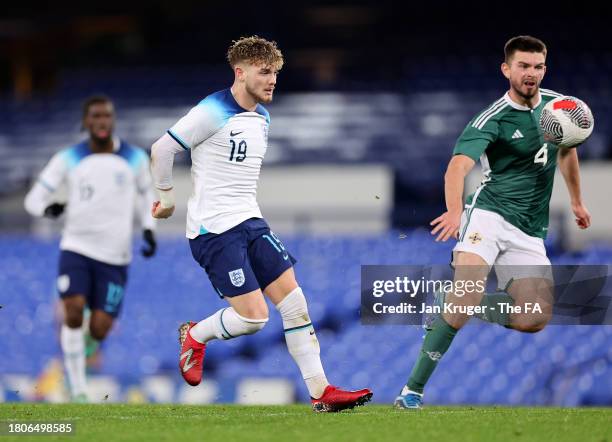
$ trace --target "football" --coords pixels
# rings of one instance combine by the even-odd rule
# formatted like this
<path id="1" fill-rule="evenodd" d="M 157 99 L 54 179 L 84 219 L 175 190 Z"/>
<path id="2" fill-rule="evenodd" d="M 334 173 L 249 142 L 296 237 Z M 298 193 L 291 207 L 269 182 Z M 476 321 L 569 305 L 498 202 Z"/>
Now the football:
<path id="1" fill-rule="evenodd" d="M 561 147 L 575 147 L 585 142 L 592 133 L 594 125 L 594 119 L 590 108 L 580 99 L 570 96 L 562 96 L 555 99 L 547 103 L 542 111 L 540 118 L 540 126 L 544 136 L 545 141 L 553 143 Z"/>

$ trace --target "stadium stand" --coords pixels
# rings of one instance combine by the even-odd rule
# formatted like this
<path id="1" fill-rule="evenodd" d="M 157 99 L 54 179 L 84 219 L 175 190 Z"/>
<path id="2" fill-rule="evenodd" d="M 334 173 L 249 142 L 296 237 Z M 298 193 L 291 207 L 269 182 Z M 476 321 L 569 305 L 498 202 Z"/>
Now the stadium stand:
<path id="1" fill-rule="evenodd" d="M 500 46 L 507 37 L 505 28 L 491 29 L 483 40 L 483 27 L 466 24 L 447 9 L 443 22 L 431 27 L 429 4 L 411 5 L 411 20 L 391 9 L 368 27 L 342 28 L 347 40 L 330 38 L 335 27 L 309 24 L 318 14 L 292 11 L 293 20 L 280 20 L 273 14 L 262 18 L 261 29 L 275 30 L 289 57 L 271 111 L 272 121 L 266 165 L 380 163 L 395 170 L 394 225 L 422 225 L 442 208 L 442 176 L 456 137 L 473 114 L 498 98 L 507 85 L 499 73 Z M 112 54 L 112 44 L 100 44 L 107 52 L 85 45 L 80 52 L 69 48 L 57 58 L 54 87 L 24 100 L 0 96 L 0 199 L 22 193 L 53 153 L 79 139 L 80 104 L 87 95 L 104 92 L 116 101 L 118 116 L 118 135 L 146 148 L 180 116 L 207 93 L 227 87 L 231 74 L 226 65 L 216 66 L 227 44 L 239 31 L 225 23 L 219 28 L 201 26 L 201 17 L 189 8 L 187 24 L 178 20 L 163 29 L 156 25 L 156 13 L 151 13 L 153 39 L 142 54 Z M 161 238 L 158 257 L 147 263 L 136 253 L 122 316 L 103 348 L 101 364 L 93 373 L 111 401 L 200 402 L 240 402 L 238 385 L 246 378 L 287 379 L 295 389 L 295 400 L 307 401 L 307 392 L 283 341 L 280 318 L 273 308 L 268 325 L 259 333 L 224 343 L 212 342 L 207 351 L 203 389 L 187 389 L 177 371 L 177 327 L 183 320 L 203 318 L 226 304 L 216 296 L 203 271 L 193 261 L 185 238 Z M 451 245 L 434 244 L 427 230 L 418 229 L 375 236 L 283 236 L 284 242 L 298 259 L 297 275 L 309 300 L 310 315 L 317 326 L 323 361 L 332 382 L 348 387 L 372 386 L 375 402 L 390 403 L 406 380 L 422 339 L 422 330 L 415 326 L 362 326 L 359 321 L 361 264 L 447 264 Z M 533 336 L 474 321 L 462 331 L 441 364 L 455 369 L 437 371 L 427 389 L 427 404 L 582 405 L 612 405 L 612 326 L 551 326 Z M 0 233 L 0 401 L 62 400 L 31 390 L 40 373 L 54 372 L 49 363 L 60 356 L 55 282 L 58 253 L 57 241 Z M 541 36 L 550 44 L 549 73 L 543 86 L 586 100 L 596 117 L 596 132 L 580 150 L 581 161 L 612 159 L 612 87 L 612 62 L 605 15 L 598 14 L 601 24 L 585 26 L 573 9 L 571 23 L 581 22 L 581 38 L 567 38 L 555 28 Z M 600 242 L 580 252 L 565 252 L 552 233 L 548 246 L 554 263 L 602 264 L 612 262 L 612 246 Z M 333 58 L 328 54 L 341 54 L 348 64 L 338 64 L 329 80 L 316 77 L 317 60 Z M 208 16 L 223 16 L 214 7 L 233 14 L 233 5 L 206 3 Z M 546 13 L 549 23 L 567 23 L 554 15 L 557 4 Z M 330 40 L 340 43 L 322 56 L 314 48 L 327 46 Z M 194 46 L 207 48 L 191 66 Z M 532 29 L 541 29 L 541 15 L 533 14 Z M 11 218 L 2 225 L 8 231 L 18 227 Z M 145 32 L 135 25 L 132 36 Z M 566 47 L 573 52 L 561 53 L 556 48 Z M 67 17 L 71 10 L 55 11 Z M 167 66 L 159 66 L 160 53 Z"/>
<path id="2" fill-rule="evenodd" d="M 442 71 L 432 60 L 430 71 L 425 60 L 423 73 L 413 78 L 407 74 L 405 90 L 398 92 L 356 92 L 281 93 L 269 107 L 272 117 L 267 164 L 326 163 L 342 164 L 371 162 L 388 164 L 397 169 L 403 188 L 431 189 L 431 182 L 438 179 L 458 134 L 473 115 L 498 97 L 504 86 L 502 79 L 491 71 L 496 65 L 486 57 L 473 57 L 468 74 L 460 75 L 451 57 L 446 62 L 448 69 Z M 104 92 L 116 101 L 118 113 L 118 135 L 147 148 L 169 126 L 208 92 L 228 86 L 226 68 L 167 67 L 161 68 L 76 70 L 62 73 L 62 82 L 56 92 L 46 97 L 28 101 L 3 100 L 0 111 L 0 189 L 5 194 L 23 188 L 53 153 L 79 139 L 80 106 L 82 99 L 92 93 Z M 612 58 L 604 57 L 597 70 L 589 70 L 595 60 L 586 56 L 583 75 L 556 73 L 545 86 L 583 99 L 591 106 L 595 115 L 606 115 L 612 112 L 608 79 L 612 68 Z M 594 160 L 612 157 L 612 127 L 608 118 L 597 118 L 595 135 L 581 148 L 581 158 Z M 420 174 L 405 174 L 407 168 L 421 170 Z"/>
<path id="3" fill-rule="evenodd" d="M 285 239 L 285 243 L 298 259 L 297 275 L 310 301 L 310 313 L 319 331 L 323 360 L 332 381 L 347 386 L 372 385 L 377 402 L 389 403 L 405 381 L 422 338 L 422 330 L 417 326 L 362 326 L 359 321 L 360 264 L 396 264 L 447 263 L 450 247 L 433 243 L 428 232 L 417 230 L 401 238 L 396 232 L 376 237 L 318 237 L 298 236 Z M 612 326 L 550 326 L 538 334 L 523 334 L 475 321 L 457 336 L 459 338 L 442 363 L 455 368 L 436 373 L 427 389 L 428 403 L 451 404 L 565 405 L 612 405 Z M 133 266 L 121 320 L 105 344 L 98 373 L 104 375 L 107 389 L 114 385 L 120 400 L 128 400 L 136 387 L 143 389 L 146 400 L 169 401 L 185 399 L 182 381 L 176 367 L 178 347 L 176 329 L 181 321 L 207 316 L 223 305 L 199 267 L 193 263 L 185 239 L 164 239 L 160 246 L 161 253 L 150 264 L 137 257 Z M 14 391 L 16 379 L 35 379 L 59 353 L 54 284 L 58 243 L 25 237 L 3 236 L 0 240 L 0 282 L 3 286 L 0 315 L 0 396 L 8 400 L 24 400 Z M 209 347 L 205 364 L 205 379 L 217 386 L 208 400 L 219 402 L 235 401 L 237 384 L 246 378 L 288 379 L 294 386 L 297 400 L 307 400 L 307 395 L 299 374 L 286 350 L 279 315 L 272 308 L 270 322 L 261 333 L 225 343 L 213 342 Z M 612 261 L 612 247 L 599 245 L 579 254 L 558 254 L 552 257 L 554 263 L 603 263 Z M 159 391 L 159 378 L 167 382 L 165 395 Z"/>

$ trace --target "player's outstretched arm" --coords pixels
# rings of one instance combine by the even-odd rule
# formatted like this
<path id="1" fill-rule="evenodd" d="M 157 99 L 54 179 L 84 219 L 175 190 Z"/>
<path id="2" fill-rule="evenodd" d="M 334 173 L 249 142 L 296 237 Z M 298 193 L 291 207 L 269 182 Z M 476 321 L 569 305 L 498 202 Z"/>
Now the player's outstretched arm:
<path id="1" fill-rule="evenodd" d="M 169 218 L 174 211 L 174 197 L 172 179 L 172 170 L 175 153 L 189 151 L 203 142 L 224 124 L 223 118 L 214 102 L 205 99 L 193 108 L 175 124 L 158 140 L 152 145 L 152 156 L 151 167 L 154 183 L 159 195 L 159 201 L 154 202 L 152 210 L 153 218 Z"/>
<path id="2" fill-rule="evenodd" d="M 575 221 L 579 228 L 585 229 L 591 226 L 591 216 L 582 199 L 578 156 L 576 148 L 560 148 L 558 160 L 559 167 L 569 192 L 572 211 L 576 217 Z"/>
<path id="3" fill-rule="evenodd" d="M 42 217 L 57 218 L 62 214 L 65 208 L 65 204 L 59 203 L 53 201 L 53 192 L 48 189 L 45 185 L 37 181 L 28 193 L 24 201 L 24 207 L 29 214 L 36 217 Z"/>
<path id="4" fill-rule="evenodd" d="M 445 176 L 445 198 L 447 211 L 430 223 L 432 227 L 431 235 L 437 235 L 436 241 L 446 241 L 452 237 L 457 237 L 459 229 L 463 207 L 463 199 L 464 182 L 465 178 L 476 162 L 466 155 L 459 154 L 453 156 L 447 168 Z"/>
<path id="5" fill-rule="evenodd" d="M 173 214 L 175 204 L 172 179 L 172 171 L 175 154 L 183 151 L 183 149 L 171 136 L 166 133 L 158 140 L 153 145 L 151 151 L 151 170 L 154 183 L 159 195 L 159 200 L 154 201 L 151 211 L 153 218 L 168 218 Z"/>
<path id="6" fill-rule="evenodd" d="M 53 156 L 53 157 L 41 172 L 37 180 L 26 196 L 24 202 L 24 207 L 30 215 L 40 217 L 44 216 L 52 218 L 58 217 L 64 210 L 66 204 L 55 201 L 56 190 L 65 179 L 67 171 L 66 163 L 63 152 L 61 152 Z"/>

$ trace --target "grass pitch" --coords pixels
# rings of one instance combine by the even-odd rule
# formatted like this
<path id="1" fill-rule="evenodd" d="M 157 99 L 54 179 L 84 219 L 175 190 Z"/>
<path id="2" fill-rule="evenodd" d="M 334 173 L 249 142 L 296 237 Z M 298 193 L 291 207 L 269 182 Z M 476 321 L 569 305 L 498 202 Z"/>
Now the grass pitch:
<path id="1" fill-rule="evenodd" d="M 418 411 L 396 411 L 391 406 L 369 405 L 355 410 L 332 414 L 314 414 L 307 405 L 279 406 L 249 406 L 122 405 L 116 404 L 93 405 L 11 404 L 0 404 L 0 422 L 31 421 L 72 421 L 75 425 L 76 434 L 69 436 L 0 436 L 0 442 L 33 440 L 102 441 L 106 442 L 121 441 L 290 441 L 295 442 L 352 441 L 445 441 L 583 441 L 612 442 L 612 409 L 598 408 L 518 408 L 496 407 L 428 407 Z"/>

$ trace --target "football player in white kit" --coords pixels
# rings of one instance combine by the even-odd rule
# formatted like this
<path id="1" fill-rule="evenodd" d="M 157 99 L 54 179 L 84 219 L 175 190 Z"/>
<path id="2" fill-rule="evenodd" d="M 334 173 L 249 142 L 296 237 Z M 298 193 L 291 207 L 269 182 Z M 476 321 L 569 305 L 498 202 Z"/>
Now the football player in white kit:
<path id="1" fill-rule="evenodd" d="M 106 96 L 94 96 L 85 101 L 83 108 L 83 128 L 89 132 L 89 138 L 55 154 L 39 175 L 38 179 L 25 198 L 25 208 L 33 216 L 58 217 L 66 208 L 66 218 L 60 245 L 61 251 L 57 287 L 63 303 L 65 314 L 60 337 L 66 371 L 73 401 L 87 402 L 85 363 L 85 337 L 82 329 L 84 309 L 88 307 L 91 311 L 88 331 L 91 338 L 99 342 L 107 336 L 120 309 L 127 280 L 127 268 L 131 258 L 132 236 L 134 216 L 138 212 L 143 230 L 143 238 L 146 244 L 141 251 L 146 258 L 152 256 L 157 248 L 154 233 L 155 222 L 148 209 L 155 198 L 152 186 L 148 156 L 145 151 L 113 136 L 115 116 L 113 103 Z M 67 186 L 67 203 L 59 203 L 57 190 Z"/>
<path id="2" fill-rule="evenodd" d="M 232 87 L 209 95 L 191 110 L 154 143 L 152 150 L 152 168 L 155 185 L 159 192 L 160 201 L 154 203 L 152 213 L 155 218 L 168 218 L 174 212 L 174 197 L 172 187 L 173 155 L 184 150 L 191 152 L 193 191 L 188 201 L 187 234 L 194 259 L 205 269 L 214 288 L 231 305 L 196 323 L 190 321 L 180 327 L 181 350 L 179 364 L 182 376 L 191 385 L 198 385 L 202 377 L 202 366 L 206 344 L 213 339 L 226 340 L 260 331 L 268 320 L 268 308 L 263 295 L 269 298 L 281 314 L 288 349 L 300 370 L 309 392 L 314 410 L 329 412 L 355 407 L 369 401 L 372 395 L 371 390 L 345 391 L 329 384 L 321 363 L 319 343 L 308 313 L 306 298 L 296 280 L 293 268 L 295 261 L 263 218 L 256 199 L 257 182 L 268 142 L 269 113 L 262 105 L 272 101 L 277 75 L 283 64 L 283 57 L 275 43 L 253 35 L 234 41 L 226 54 L 236 77 Z"/>

